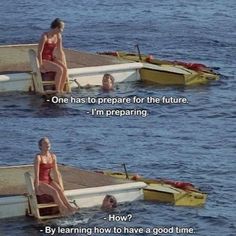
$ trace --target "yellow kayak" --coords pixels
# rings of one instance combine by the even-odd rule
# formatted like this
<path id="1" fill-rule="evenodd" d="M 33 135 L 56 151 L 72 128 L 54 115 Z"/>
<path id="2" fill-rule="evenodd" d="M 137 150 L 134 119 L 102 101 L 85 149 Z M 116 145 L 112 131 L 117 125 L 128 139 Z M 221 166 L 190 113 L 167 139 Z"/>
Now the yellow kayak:
<path id="1" fill-rule="evenodd" d="M 207 194 L 202 192 L 190 183 L 177 181 L 152 179 L 144 178 L 138 175 L 130 173 L 126 174 L 122 172 L 100 171 L 98 172 L 109 176 L 116 178 L 127 180 L 128 179 L 132 181 L 139 181 L 144 182 L 148 185 L 144 190 L 144 200 L 153 201 L 172 204 L 178 206 L 189 206 L 193 207 L 205 205 Z"/>
<path id="2" fill-rule="evenodd" d="M 213 80 L 218 80 L 220 76 L 210 68 L 202 64 L 196 63 L 187 63 L 179 61 L 171 61 L 155 59 L 149 55 L 139 55 L 134 53 L 120 52 L 104 52 L 98 54 L 114 56 L 122 60 L 133 61 L 138 61 L 143 63 L 143 67 L 140 70 L 140 76 L 143 81 L 155 83 L 163 85 L 187 85 L 204 84 L 209 82 Z"/>

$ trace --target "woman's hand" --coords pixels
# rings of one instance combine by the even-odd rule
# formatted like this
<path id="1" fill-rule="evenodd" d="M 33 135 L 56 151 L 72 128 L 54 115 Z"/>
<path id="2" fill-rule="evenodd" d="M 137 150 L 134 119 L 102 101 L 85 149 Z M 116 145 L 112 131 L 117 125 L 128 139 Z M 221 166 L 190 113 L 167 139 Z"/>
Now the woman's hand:
<path id="1" fill-rule="evenodd" d="M 36 194 L 39 194 L 40 193 L 39 186 L 39 182 L 37 181 L 35 181 L 34 185 Z"/>
<path id="2" fill-rule="evenodd" d="M 40 71 L 41 73 L 45 73 L 46 71 L 45 67 L 42 65 L 40 67 Z"/>

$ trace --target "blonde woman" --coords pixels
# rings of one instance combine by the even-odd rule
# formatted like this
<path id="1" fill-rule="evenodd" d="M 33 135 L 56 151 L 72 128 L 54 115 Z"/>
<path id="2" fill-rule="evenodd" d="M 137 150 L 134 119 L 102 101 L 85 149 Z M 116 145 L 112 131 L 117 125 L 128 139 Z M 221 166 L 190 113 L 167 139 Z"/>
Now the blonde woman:
<path id="1" fill-rule="evenodd" d="M 78 209 L 71 206 L 67 198 L 64 193 L 64 188 L 62 182 L 61 176 L 58 170 L 57 161 L 56 155 L 50 151 L 51 144 L 48 138 L 44 137 L 45 138 L 40 139 L 38 143 L 40 151 L 40 153 L 36 155 L 34 163 L 35 177 L 35 190 L 37 195 L 41 195 L 46 194 L 52 196 L 56 204 L 58 204 L 59 210 L 62 215 L 68 215 L 73 213 Z M 54 178 L 55 179 L 51 178 L 53 173 Z"/>

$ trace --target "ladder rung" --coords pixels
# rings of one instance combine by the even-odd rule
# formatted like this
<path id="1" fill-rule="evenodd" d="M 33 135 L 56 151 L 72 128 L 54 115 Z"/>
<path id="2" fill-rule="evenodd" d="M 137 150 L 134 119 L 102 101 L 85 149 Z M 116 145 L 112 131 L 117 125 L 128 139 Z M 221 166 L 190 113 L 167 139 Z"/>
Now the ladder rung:
<path id="1" fill-rule="evenodd" d="M 42 84 L 45 85 L 50 85 L 55 84 L 55 81 L 42 81 Z"/>
<path id="2" fill-rule="evenodd" d="M 44 94 L 46 95 L 55 94 L 58 92 L 55 90 L 44 90 Z"/>
<path id="3" fill-rule="evenodd" d="M 57 207 L 58 205 L 54 203 L 45 203 L 41 204 L 37 204 L 37 206 L 39 209 L 46 208 Z"/>
<path id="4" fill-rule="evenodd" d="M 45 220 L 43 219 L 47 220 L 46 219 L 58 218 L 62 216 L 59 214 L 55 214 L 57 215 L 50 215 L 40 216 L 40 218 L 38 219 Z"/>

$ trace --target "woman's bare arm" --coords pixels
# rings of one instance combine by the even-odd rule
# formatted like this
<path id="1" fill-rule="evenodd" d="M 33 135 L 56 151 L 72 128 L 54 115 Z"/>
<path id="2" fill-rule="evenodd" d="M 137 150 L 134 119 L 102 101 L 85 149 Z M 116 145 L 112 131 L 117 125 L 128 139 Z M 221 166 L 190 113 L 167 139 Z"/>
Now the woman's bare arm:
<path id="1" fill-rule="evenodd" d="M 39 65 L 41 68 L 42 64 L 42 54 L 45 42 L 46 42 L 46 36 L 47 35 L 43 34 L 39 42 L 38 49 L 38 55 Z"/>
<path id="2" fill-rule="evenodd" d="M 54 154 L 52 155 L 53 159 L 53 174 L 55 182 L 57 182 L 60 186 L 64 192 L 64 188 L 62 178 L 60 173 L 58 169 L 57 160 L 56 155 Z"/>
<path id="3" fill-rule="evenodd" d="M 63 49 L 62 38 L 61 34 L 58 34 L 57 46 L 58 56 L 57 54 L 57 59 L 60 61 L 67 67 L 66 59 L 65 54 Z"/>
<path id="4" fill-rule="evenodd" d="M 40 160 L 40 156 L 38 155 L 36 155 L 34 162 L 34 167 L 35 179 L 34 183 L 35 185 L 35 189 L 37 189 L 39 185 L 39 170 Z"/>

